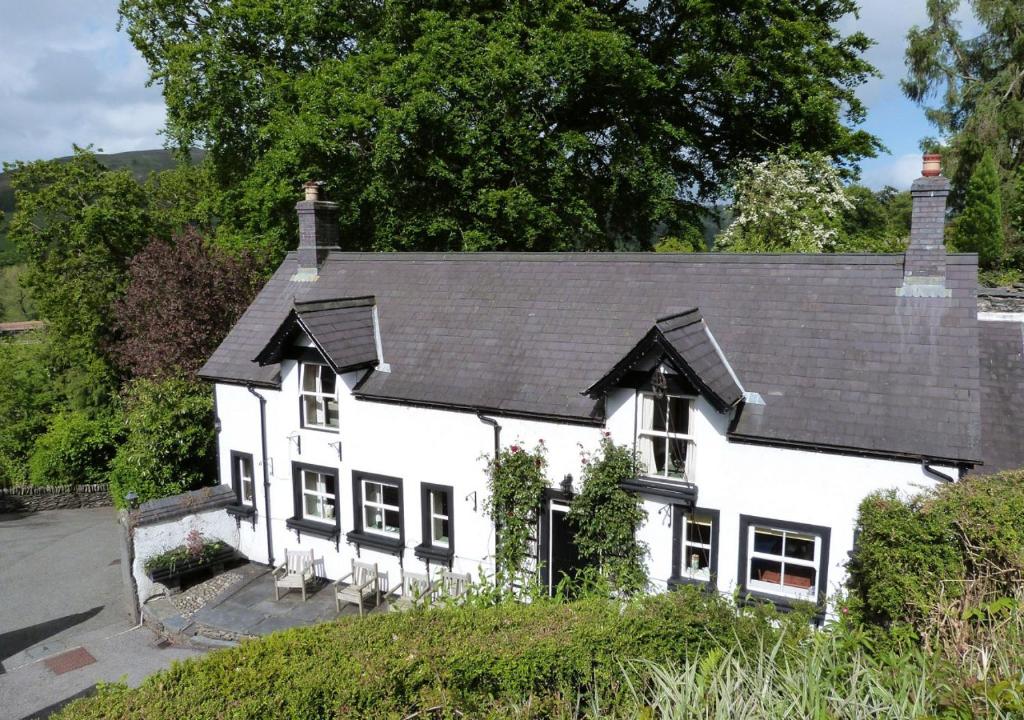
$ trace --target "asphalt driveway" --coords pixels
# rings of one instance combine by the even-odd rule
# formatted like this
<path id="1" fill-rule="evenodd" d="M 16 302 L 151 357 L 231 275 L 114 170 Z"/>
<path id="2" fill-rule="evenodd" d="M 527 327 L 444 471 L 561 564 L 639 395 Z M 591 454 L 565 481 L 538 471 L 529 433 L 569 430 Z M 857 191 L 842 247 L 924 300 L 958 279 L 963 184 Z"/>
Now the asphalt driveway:
<path id="1" fill-rule="evenodd" d="M 123 601 L 117 519 L 112 508 L 45 511 L 22 515 L 0 514 L 0 718 L 42 717 L 67 699 L 88 692 L 97 682 L 123 680 L 133 684 L 177 659 L 196 655 L 194 650 L 165 646 L 147 628 L 133 627 Z"/>

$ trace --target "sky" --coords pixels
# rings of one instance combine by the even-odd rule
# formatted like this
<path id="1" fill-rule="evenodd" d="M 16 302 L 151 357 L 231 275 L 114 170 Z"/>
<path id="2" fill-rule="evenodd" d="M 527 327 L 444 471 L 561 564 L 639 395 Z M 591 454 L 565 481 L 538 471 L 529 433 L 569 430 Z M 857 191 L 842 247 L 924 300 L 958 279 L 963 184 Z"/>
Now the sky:
<path id="1" fill-rule="evenodd" d="M 147 67 L 123 31 L 117 32 L 117 0 L 0 0 L 0 162 L 49 158 L 70 154 L 72 144 L 88 145 L 108 153 L 161 147 L 164 139 L 158 135 L 166 116 L 159 87 L 146 87 Z M 935 132 L 925 119 L 923 110 L 903 97 L 898 81 L 903 77 L 905 37 L 911 25 L 926 23 L 925 0 L 861 0 L 860 19 L 846 17 L 839 28 L 847 33 L 859 28 L 878 42 L 866 55 L 883 75 L 861 87 L 858 94 L 869 108 L 864 128 L 878 136 L 890 152 L 862 162 L 862 182 L 876 189 L 888 184 L 903 189 L 920 173 L 920 139 Z"/>

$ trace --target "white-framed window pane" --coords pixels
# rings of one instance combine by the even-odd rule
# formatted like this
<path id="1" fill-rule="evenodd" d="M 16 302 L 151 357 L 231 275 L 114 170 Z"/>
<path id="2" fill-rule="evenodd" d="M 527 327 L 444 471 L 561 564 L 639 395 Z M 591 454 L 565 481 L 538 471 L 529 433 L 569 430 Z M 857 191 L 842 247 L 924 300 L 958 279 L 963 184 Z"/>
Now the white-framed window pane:
<path id="1" fill-rule="evenodd" d="M 317 389 L 318 370 L 320 366 L 308 363 L 302 363 L 302 389 L 306 392 L 315 393 Z"/>
<path id="2" fill-rule="evenodd" d="M 338 401 L 331 399 L 327 399 L 325 402 L 325 424 L 328 426 L 334 428 L 339 426 L 339 416 Z"/>
<path id="3" fill-rule="evenodd" d="M 390 485 L 382 485 L 383 503 L 398 508 L 400 495 L 399 490 L 396 486 Z"/>
<path id="4" fill-rule="evenodd" d="M 652 408 L 650 413 L 651 423 L 647 429 L 664 432 L 667 428 L 667 413 L 668 403 L 665 397 L 660 398 L 651 396 L 647 396 L 652 403 Z"/>
<path id="5" fill-rule="evenodd" d="M 377 507 L 368 506 L 364 508 L 365 526 L 368 529 L 383 531 L 384 525 L 383 510 Z"/>
<path id="6" fill-rule="evenodd" d="M 688 441 L 676 438 L 667 438 L 667 459 L 668 465 L 665 474 L 671 477 L 682 478 L 685 474 L 685 470 L 688 448 Z"/>
<path id="7" fill-rule="evenodd" d="M 754 531 L 754 544 L 753 548 L 755 552 L 760 553 L 781 556 L 783 547 L 783 533 L 759 528 Z"/>
<path id="8" fill-rule="evenodd" d="M 815 542 L 813 537 L 802 536 L 787 533 L 785 541 L 785 557 L 808 561 L 813 561 L 815 552 Z"/>
<path id="9" fill-rule="evenodd" d="M 782 571 L 782 563 L 778 561 L 755 557 L 751 561 L 751 580 L 776 585 L 781 585 Z"/>
<path id="10" fill-rule="evenodd" d="M 433 511 L 434 514 L 438 515 L 447 516 L 448 514 L 448 506 L 447 493 L 441 492 L 431 492 Z"/>
<path id="11" fill-rule="evenodd" d="M 693 576 L 698 576 L 709 570 L 710 566 L 710 549 L 701 547 L 686 545 L 685 562 L 685 568 L 688 573 Z"/>
<path id="12" fill-rule="evenodd" d="M 390 510 L 386 509 L 384 512 L 384 530 L 387 532 L 396 534 L 400 532 L 400 512 L 397 510 Z"/>
<path id="13" fill-rule="evenodd" d="M 319 399 L 315 396 L 303 396 L 303 412 L 305 424 L 319 424 Z"/>
<path id="14" fill-rule="evenodd" d="M 311 517 L 322 517 L 322 513 L 321 509 L 319 496 L 314 494 L 305 494 L 304 496 L 305 502 L 304 515 Z"/>
<path id="15" fill-rule="evenodd" d="M 711 542 L 712 529 L 710 521 L 691 520 L 687 522 L 687 533 L 686 538 L 689 543 L 701 544 L 710 546 Z"/>
<path id="16" fill-rule="evenodd" d="M 380 503 L 382 499 L 381 485 L 379 483 L 365 482 L 364 485 L 364 498 L 367 503 Z"/>
<path id="17" fill-rule="evenodd" d="M 319 474 L 311 471 L 303 471 L 303 481 L 305 490 L 316 492 L 320 489 Z"/>
<path id="18" fill-rule="evenodd" d="M 816 570 L 811 567 L 786 562 L 784 570 L 782 581 L 783 586 L 809 592 L 814 589 L 816 581 Z"/>
<path id="19" fill-rule="evenodd" d="M 329 396 L 334 396 L 336 389 L 336 375 L 328 368 L 321 366 L 320 369 L 320 387 L 319 392 L 324 395 Z"/>
<path id="20" fill-rule="evenodd" d="M 252 478 L 245 479 L 244 477 L 241 484 L 242 494 L 242 502 L 251 504 L 254 500 L 254 490 Z"/>
<path id="21" fill-rule="evenodd" d="M 432 544 L 440 546 L 447 547 L 449 543 L 449 521 L 447 517 L 434 517 L 432 523 Z"/>

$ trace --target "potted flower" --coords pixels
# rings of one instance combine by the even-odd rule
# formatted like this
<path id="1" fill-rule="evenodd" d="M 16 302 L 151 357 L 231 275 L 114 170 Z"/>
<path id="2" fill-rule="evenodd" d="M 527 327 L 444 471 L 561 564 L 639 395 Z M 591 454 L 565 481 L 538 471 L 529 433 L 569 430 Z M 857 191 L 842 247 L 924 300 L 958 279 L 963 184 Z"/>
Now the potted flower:
<path id="1" fill-rule="evenodd" d="M 183 577 L 204 570 L 221 567 L 228 561 L 235 557 L 235 549 L 220 539 L 208 539 L 193 529 L 187 536 L 185 544 L 148 558 L 144 563 L 144 569 L 147 575 L 152 581 L 171 586 L 180 586 Z"/>

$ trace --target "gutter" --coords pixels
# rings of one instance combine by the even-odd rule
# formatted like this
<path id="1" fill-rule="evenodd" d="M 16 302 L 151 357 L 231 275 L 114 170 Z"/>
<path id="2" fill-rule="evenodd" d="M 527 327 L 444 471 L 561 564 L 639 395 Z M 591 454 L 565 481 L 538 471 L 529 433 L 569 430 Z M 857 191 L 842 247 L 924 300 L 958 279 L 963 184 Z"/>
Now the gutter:
<path id="1" fill-rule="evenodd" d="M 951 476 L 934 468 L 927 458 L 921 458 L 921 466 L 925 473 L 943 481 L 949 483 L 953 483 L 957 481 Z"/>
<path id="2" fill-rule="evenodd" d="M 265 397 L 256 392 L 251 384 L 246 386 L 247 391 L 259 400 L 260 408 L 261 444 L 263 474 L 266 530 L 267 537 L 268 565 L 274 567 L 270 505 L 270 482 L 267 457 L 266 401 Z"/>

